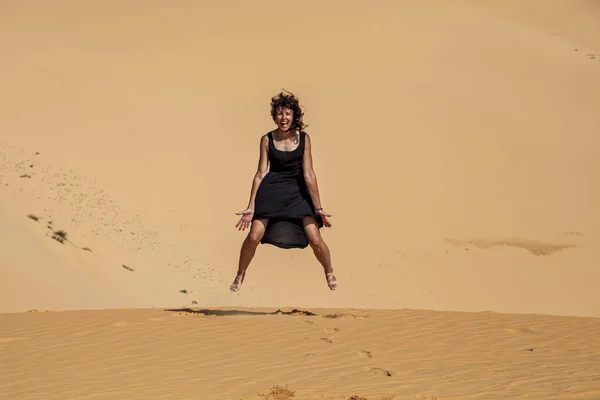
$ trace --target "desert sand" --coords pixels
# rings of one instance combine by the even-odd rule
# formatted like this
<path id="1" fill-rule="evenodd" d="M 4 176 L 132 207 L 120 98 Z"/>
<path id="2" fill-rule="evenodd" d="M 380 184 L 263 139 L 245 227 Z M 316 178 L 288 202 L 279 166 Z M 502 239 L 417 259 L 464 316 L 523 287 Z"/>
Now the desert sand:
<path id="1" fill-rule="evenodd" d="M 256 2 L 65 1 L 42 2 L 0 0 L 0 241 L 0 398 L 185 398 L 217 399 L 290 398 L 293 390 L 297 399 L 397 399 L 600 398 L 600 247 L 600 3 L 596 1 L 480 1 Z M 269 115 L 269 98 L 284 88 L 298 95 L 304 107 L 322 201 L 335 226 L 321 231 L 330 248 L 340 288 L 330 292 L 312 251 L 260 246 L 239 294 L 229 292 L 244 234 L 235 230 L 236 214 L 246 206 L 256 166 L 260 136 L 274 127 Z"/>
<path id="2" fill-rule="evenodd" d="M 180 309 L 159 309 L 101 310 L 0 314 L 4 337 L 0 341 L 4 364 L 0 382 L 0 397 L 5 398 L 47 399 L 52 398 L 103 399 L 264 399 L 271 400 L 312 399 L 424 400 L 449 399 L 600 399 L 600 318 L 411 310 L 325 310 L 197 308 L 192 310 Z"/>

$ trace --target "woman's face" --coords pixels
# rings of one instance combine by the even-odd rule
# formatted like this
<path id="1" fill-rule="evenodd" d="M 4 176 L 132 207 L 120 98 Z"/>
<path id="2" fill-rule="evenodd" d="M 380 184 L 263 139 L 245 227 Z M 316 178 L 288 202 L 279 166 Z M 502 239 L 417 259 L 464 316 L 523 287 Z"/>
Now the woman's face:
<path id="1" fill-rule="evenodd" d="M 279 107 L 276 112 L 274 120 L 278 127 L 280 131 L 284 132 L 288 131 L 293 121 L 293 112 L 290 108 L 284 107 Z"/>

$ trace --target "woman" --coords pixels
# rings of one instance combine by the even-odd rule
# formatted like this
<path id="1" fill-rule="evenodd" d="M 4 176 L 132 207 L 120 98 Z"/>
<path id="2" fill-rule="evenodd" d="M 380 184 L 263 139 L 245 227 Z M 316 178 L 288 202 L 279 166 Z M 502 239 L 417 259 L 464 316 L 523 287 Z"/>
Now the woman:
<path id="1" fill-rule="evenodd" d="M 310 137 L 304 130 L 303 115 L 297 98 L 292 94 L 281 93 L 271 99 L 271 115 L 278 128 L 261 137 L 258 168 L 253 181 L 248 208 L 235 214 L 242 216 L 236 225 L 239 231 L 251 228 L 241 247 L 237 275 L 229 289 L 234 292 L 240 290 L 248 267 L 260 242 L 270 244 L 284 249 L 295 248 L 305 248 L 310 244 L 316 257 L 323 267 L 327 283 L 331 290 L 335 290 L 338 284 L 331 265 L 330 251 L 320 234 L 320 227 L 332 227 L 329 220 L 330 214 L 326 213 L 321 205 L 315 173 L 313 169 Z"/>

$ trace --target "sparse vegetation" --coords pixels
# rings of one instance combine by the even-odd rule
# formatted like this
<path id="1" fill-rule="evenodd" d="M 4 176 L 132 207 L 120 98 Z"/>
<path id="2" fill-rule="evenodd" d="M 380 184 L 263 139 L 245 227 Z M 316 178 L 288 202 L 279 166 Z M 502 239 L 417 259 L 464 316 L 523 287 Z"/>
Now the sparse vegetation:
<path id="1" fill-rule="evenodd" d="M 88 247 L 83 247 L 82 249 L 83 251 L 87 251 L 92 252 L 92 250 Z"/>
<path id="2" fill-rule="evenodd" d="M 182 289 L 181 291 L 180 289 L 180 293 L 187 294 L 188 294 L 188 291 L 186 289 Z"/>
<path id="3" fill-rule="evenodd" d="M 266 392 L 257 394 L 261 397 L 266 400 L 291 400 L 295 398 L 295 392 L 290 390 L 287 387 L 275 386 L 271 388 Z"/>
<path id="4" fill-rule="evenodd" d="M 67 240 L 67 233 L 63 230 L 56 230 L 58 231 L 54 231 L 53 234 L 52 238 L 56 240 L 61 243 L 64 243 L 65 240 Z"/>
<path id="5" fill-rule="evenodd" d="M 32 177 L 28 174 L 23 174 L 19 176 L 22 178 L 30 178 Z"/>
<path id="6" fill-rule="evenodd" d="M 31 214 L 30 214 L 28 215 L 27 216 L 27 217 L 35 221 L 38 221 L 39 219 L 40 218 L 35 215 Z"/>
<path id="7" fill-rule="evenodd" d="M 194 300 L 190 303 L 193 305 L 197 305 L 199 303 L 195 300 Z"/>
<path id="8" fill-rule="evenodd" d="M 123 268 L 132 272 L 134 271 L 134 269 L 128 266 L 123 264 L 122 266 Z"/>

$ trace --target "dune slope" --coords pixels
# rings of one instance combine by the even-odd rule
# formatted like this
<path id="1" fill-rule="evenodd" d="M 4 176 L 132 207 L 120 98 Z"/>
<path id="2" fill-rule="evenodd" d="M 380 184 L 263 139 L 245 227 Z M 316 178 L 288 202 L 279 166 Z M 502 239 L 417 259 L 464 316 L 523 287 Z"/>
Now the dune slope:
<path id="1" fill-rule="evenodd" d="M 4 50 L 0 69 L 0 150 L 2 154 L 0 196 L 21 212 L 12 221 L 34 212 L 66 229 L 74 243 L 94 250 L 94 265 L 113 282 L 135 298 L 137 306 L 275 306 L 399 308 L 513 312 L 600 316 L 597 293 L 600 229 L 600 158 L 600 73 L 597 1 L 565 1 L 546 6 L 537 0 L 502 2 L 307 2 L 303 7 L 272 1 L 183 2 L 91 1 L 60 0 L 50 3 L 0 0 L 0 44 Z M 244 234 L 234 231 L 235 212 L 245 208 L 258 156 L 259 137 L 273 127 L 268 115 L 269 97 L 284 88 L 297 94 L 305 106 L 323 205 L 333 216 L 334 228 L 322 232 L 331 249 L 341 288 L 335 293 L 329 292 L 313 253 L 260 247 L 241 293 L 228 293 Z M 17 301 L 3 292 L 4 311 L 23 311 L 29 308 L 69 308 L 70 295 L 55 303 Z M 13 273 L 25 247 L 18 243 L 8 248 L 2 272 L 9 287 L 23 279 Z M 43 264 L 29 263 L 27 276 L 40 276 L 40 270 L 60 271 L 72 262 L 46 256 Z M 63 297 L 54 285 L 37 285 L 35 298 Z M 104 298 L 99 297 L 95 307 L 105 308 Z"/>

